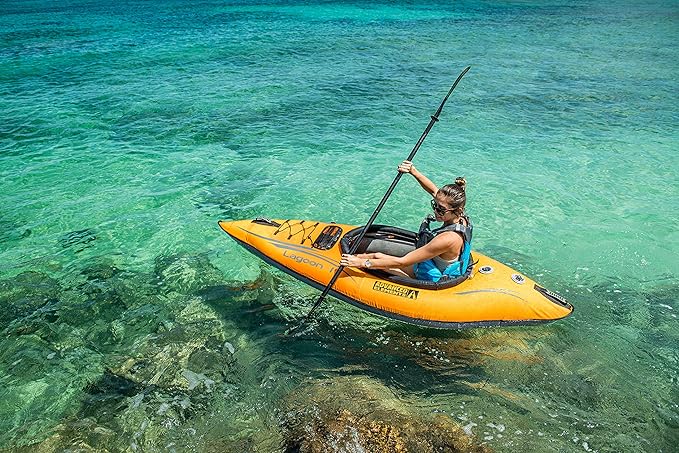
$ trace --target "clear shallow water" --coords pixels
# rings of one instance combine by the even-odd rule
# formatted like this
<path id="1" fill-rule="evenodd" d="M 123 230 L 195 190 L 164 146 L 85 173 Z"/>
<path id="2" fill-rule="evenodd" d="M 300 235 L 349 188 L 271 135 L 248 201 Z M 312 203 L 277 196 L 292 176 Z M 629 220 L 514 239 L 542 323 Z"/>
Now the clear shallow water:
<path id="1" fill-rule="evenodd" d="M 322 438 L 321 426 L 343 409 L 351 414 L 375 413 L 378 425 L 443 415 L 495 451 L 671 451 L 679 438 L 677 328 L 679 186 L 677 56 L 678 2 L 510 2 L 306 3 L 134 2 L 112 5 L 92 0 L 56 6 L 46 2 L 4 2 L 0 14 L 0 295 L 3 306 L 0 363 L 0 446 L 53 450 L 86 445 L 102 449 L 198 449 L 274 451 L 295 447 L 302 431 Z M 280 337 L 311 305 L 318 293 L 268 268 L 220 233 L 215 221 L 259 216 L 319 219 L 358 224 L 367 219 L 460 69 L 472 65 L 415 159 L 417 166 L 441 184 L 460 174 L 467 176 L 477 249 L 518 268 L 572 300 L 577 312 L 565 321 L 543 327 L 446 332 L 412 328 L 370 316 L 336 301 L 327 301 L 314 329 L 295 339 Z M 412 180 L 403 179 L 378 221 L 414 229 L 427 210 L 427 199 Z"/>

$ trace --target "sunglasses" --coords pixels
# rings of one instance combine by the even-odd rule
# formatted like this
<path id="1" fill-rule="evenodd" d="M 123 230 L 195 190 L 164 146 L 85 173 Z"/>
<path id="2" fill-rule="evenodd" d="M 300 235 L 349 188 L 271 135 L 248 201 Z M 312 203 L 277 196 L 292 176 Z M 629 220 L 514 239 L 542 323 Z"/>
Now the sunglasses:
<path id="1" fill-rule="evenodd" d="M 450 211 L 454 211 L 454 209 L 449 209 L 441 205 L 434 199 L 432 199 L 431 202 L 431 206 L 435 213 L 436 213 L 442 216 L 445 215 L 446 212 Z"/>

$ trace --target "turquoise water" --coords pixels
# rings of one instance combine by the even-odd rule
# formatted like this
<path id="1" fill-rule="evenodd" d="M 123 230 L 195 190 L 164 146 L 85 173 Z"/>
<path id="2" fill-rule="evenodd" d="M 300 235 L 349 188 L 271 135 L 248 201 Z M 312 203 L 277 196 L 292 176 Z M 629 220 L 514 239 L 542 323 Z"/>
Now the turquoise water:
<path id="1" fill-rule="evenodd" d="M 679 441 L 679 327 L 677 323 L 679 280 L 679 88 L 679 1 L 477 2 L 216 2 L 91 0 L 66 2 L 4 1 L 0 7 L 0 360 L 0 449 L 176 451 L 426 451 L 455 444 L 461 451 L 672 451 Z M 374 317 L 333 299 L 325 302 L 313 326 L 297 338 L 280 335 L 302 318 L 319 293 L 264 265 L 218 230 L 217 220 L 263 217 L 365 222 L 460 70 L 472 65 L 415 159 L 416 166 L 440 184 L 464 174 L 469 184 L 468 210 L 475 220 L 475 248 L 517 268 L 567 297 L 577 307 L 571 318 L 545 326 L 445 332 L 416 328 Z M 413 180 L 404 177 L 377 221 L 414 229 L 428 210 L 428 199 Z"/>

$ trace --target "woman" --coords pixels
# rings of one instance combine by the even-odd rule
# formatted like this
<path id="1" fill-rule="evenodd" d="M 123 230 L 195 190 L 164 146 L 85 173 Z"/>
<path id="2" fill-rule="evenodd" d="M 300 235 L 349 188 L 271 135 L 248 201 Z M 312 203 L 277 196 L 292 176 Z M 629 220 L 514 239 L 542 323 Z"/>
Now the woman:
<path id="1" fill-rule="evenodd" d="M 402 257 L 393 256 L 381 253 L 372 253 L 353 255 L 343 254 L 340 262 L 341 266 L 383 269 L 394 274 L 407 276 L 411 278 L 436 282 L 443 278 L 453 278 L 464 274 L 467 270 L 470 258 L 472 225 L 468 217 L 464 215 L 466 198 L 464 178 L 457 178 L 454 184 L 446 185 L 439 189 L 434 183 L 416 169 L 410 161 L 403 161 L 397 169 L 403 173 L 409 173 L 414 177 L 426 192 L 433 196 L 431 203 L 436 218 L 428 217 L 422 224 L 418 237 L 417 248 Z M 443 222 L 443 227 L 432 230 L 429 227 L 429 220 Z"/>

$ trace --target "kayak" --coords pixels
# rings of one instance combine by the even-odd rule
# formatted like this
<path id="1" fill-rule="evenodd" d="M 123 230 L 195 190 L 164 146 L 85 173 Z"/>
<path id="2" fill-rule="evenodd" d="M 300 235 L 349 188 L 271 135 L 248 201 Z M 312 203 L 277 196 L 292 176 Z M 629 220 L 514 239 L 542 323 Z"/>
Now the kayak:
<path id="1" fill-rule="evenodd" d="M 390 274 L 379 269 L 344 268 L 329 294 L 367 311 L 404 322 L 431 327 L 455 329 L 474 327 L 526 325 L 550 322 L 564 318 L 573 313 L 574 307 L 558 294 L 542 287 L 525 275 L 495 260 L 477 252 L 472 252 L 472 262 L 466 274 L 456 278 L 430 282 Z M 240 245 L 269 264 L 318 289 L 324 289 L 338 268 L 341 254 L 348 252 L 364 228 L 358 226 L 305 220 L 285 220 L 258 218 L 248 220 L 220 221 L 219 226 Z M 401 257 L 415 248 L 417 233 L 399 228 L 382 225 L 372 225 L 361 240 L 356 253 L 381 252 Z"/>

